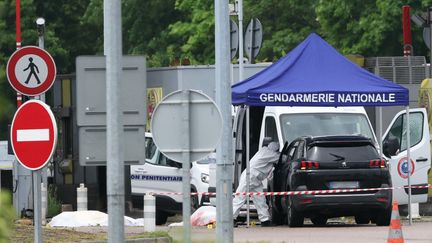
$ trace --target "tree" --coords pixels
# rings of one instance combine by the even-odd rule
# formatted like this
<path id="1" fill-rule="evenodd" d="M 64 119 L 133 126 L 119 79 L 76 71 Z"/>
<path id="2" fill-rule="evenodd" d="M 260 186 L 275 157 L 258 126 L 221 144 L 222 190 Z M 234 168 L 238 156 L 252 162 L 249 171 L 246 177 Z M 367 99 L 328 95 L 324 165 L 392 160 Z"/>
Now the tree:
<path id="1" fill-rule="evenodd" d="M 320 0 L 316 8 L 316 12 L 318 20 L 321 26 L 321 32 L 324 38 L 344 54 L 361 54 L 365 56 L 389 56 L 402 55 L 403 42 L 402 29 L 402 5 L 409 4 L 412 8 L 411 12 L 421 11 L 421 8 L 425 8 L 432 1 L 426 1 L 380 0 L 349 1 L 339 0 Z M 424 46 L 421 42 L 421 35 L 418 28 L 413 27 L 413 43 L 415 54 L 420 55 L 425 52 Z"/>
<path id="2" fill-rule="evenodd" d="M 282 1 L 274 0 L 244 0 L 244 22 L 246 25 L 251 18 L 257 18 L 261 21 L 263 28 L 263 40 L 262 47 L 256 61 L 275 61 L 289 52 L 293 48 L 306 38 L 312 32 L 319 32 L 319 25 L 316 19 L 315 10 L 316 0 L 299 1 L 293 0 L 286 0 Z"/>

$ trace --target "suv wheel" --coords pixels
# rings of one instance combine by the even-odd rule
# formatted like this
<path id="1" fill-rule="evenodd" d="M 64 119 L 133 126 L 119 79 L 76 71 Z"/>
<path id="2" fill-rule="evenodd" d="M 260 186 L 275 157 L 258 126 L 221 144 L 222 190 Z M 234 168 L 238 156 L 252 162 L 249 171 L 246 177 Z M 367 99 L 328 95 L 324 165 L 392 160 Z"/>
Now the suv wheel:
<path id="1" fill-rule="evenodd" d="M 326 225 L 328 218 L 324 216 L 321 215 L 311 218 L 312 223 L 316 226 L 322 226 Z"/>
<path id="2" fill-rule="evenodd" d="M 365 215 L 357 215 L 356 214 L 355 219 L 356 224 L 369 224 L 370 219 L 369 216 Z"/>
<path id="3" fill-rule="evenodd" d="M 392 211 L 392 207 L 391 206 L 384 210 L 383 210 L 377 214 L 376 219 L 376 225 L 379 226 L 388 226 L 390 223 Z"/>
<path id="4" fill-rule="evenodd" d="M 302 214 L 294 208 L 292 200 L 292 196 L 289 196 L 287 202 L 287 223 L 289 227 L 299 227 L 303 226 L 304 220 L 304 218 Z"/>
<path id="5" fill-rule="evenodd" d="M 168 214 L 165 212 L 160 210 L 156 210 L 156 225 L 162 225 L 166 223 L 167 222 Z"/>
<path id="6" fill-rule="evenodd" d="M 277 209 L 274 207 L 273 202 L 277 203 L 276 202 L 272 200 L 275 200 L 274 196 L 270 196 L 269 199 L 269 205 L 271 209 L 271 215 L 272 223 L 275 225 L 280 225 L 284 224 L 284 215 L 279 213 Z"/>

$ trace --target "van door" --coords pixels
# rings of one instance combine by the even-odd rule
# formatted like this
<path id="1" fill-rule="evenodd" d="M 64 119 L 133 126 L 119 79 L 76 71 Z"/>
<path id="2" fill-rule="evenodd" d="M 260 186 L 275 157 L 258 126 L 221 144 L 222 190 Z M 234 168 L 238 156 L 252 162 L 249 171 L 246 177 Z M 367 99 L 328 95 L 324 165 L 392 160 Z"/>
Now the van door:
<path id="1" fill-rule="evenodd" d="M 151 137 L 146 137 L 146 163 L 143 165 L 135 165 L 131 166 L 131 184 L 132 194 L 142 194 L 150 192 L 182 192 L 182 175 L 181 164 L 169 159 L 160 152 L 154 143 Z M 171 196 L 175 201 L 180 202 L 182 201 L 182 197 L 177 195 Z"/>
<path id="2" fill-rule="evenodd" d="M 410 109 L 410 146 L 411 172 L 410 181 L 412 186 L 426 186 L 428 183 L 428 173 L 431 166 L 430 136 L 427 116 L 425 108 Z M 408 185 L 408 171 L 407 150 L 406 127 L 407 118 L 405 111 L 400 111 L 393 119 L 384 136 L 383 144 L 389 143 L 391 140 L 397 143 L 398 152 L 389 158 L 391 175 L 392 179 L 393 187 L 400 187 Z M 427 202 L 428 188 L 412 188 L 411 203 L 420 203 Z M 393 190 L 393 197 L 400 204 L 408 204 L 408 188 Z"/>

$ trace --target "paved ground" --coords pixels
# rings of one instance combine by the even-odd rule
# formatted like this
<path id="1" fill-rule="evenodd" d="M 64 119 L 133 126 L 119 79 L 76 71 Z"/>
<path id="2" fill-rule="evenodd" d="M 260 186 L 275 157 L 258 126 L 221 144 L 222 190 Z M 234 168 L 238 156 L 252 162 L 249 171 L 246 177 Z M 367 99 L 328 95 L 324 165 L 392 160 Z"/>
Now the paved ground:
<path id="1" fill-rule="evenodd" d="M 309 243 L 313 242 L 326 243 L 336 243 L 340 242 L 359 243 L 379 243 L 386 242 L 388 235 L 389 227 L 378 227 L 374 225 L 365 225 L 363 226 L 354 224 L 351 218 L 333 220 L 325 227 L 315 227 L 309 222 L 302 228 L 291 228 L 284 226 L 263 228 L 259 226 L 252 226 L 248 228 L 243 226 L 234 229 L 234 238 L 235 242 L 275 242 L 298 243 Z M 425 243 L 432 243 L 432 217 L 423 217 L 421 221 L 414 220 L 413 225 L 409 226 L 408 221 L 403 220 L 402 231 L 406 242 Z M 194 227 L 192 231 L 192 238 L 193 242 L 216 242 L 216 229 L 209 229 L 205 227 Z M 156 229 L 166 231 L 176 240 L 182 242 L 182 227 L 173 227 L 163 226 Z M 85 232 L 106 232 L 106 227 L 81 227 L 74 230 Z M 126 227 L 126 233 L 138 233 L 143 231 L 143 227 Z"/>

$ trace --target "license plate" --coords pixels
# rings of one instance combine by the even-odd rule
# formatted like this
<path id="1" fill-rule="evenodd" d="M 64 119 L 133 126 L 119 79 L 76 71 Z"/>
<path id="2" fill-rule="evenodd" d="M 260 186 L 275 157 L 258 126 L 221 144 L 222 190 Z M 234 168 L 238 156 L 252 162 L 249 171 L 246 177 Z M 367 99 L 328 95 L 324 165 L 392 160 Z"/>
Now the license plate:
<path id="1" fill-rule="evenodd" d="M 330 182 L 329 185 L 330 189 L 350 189 L 359 188 L 359 182 L 357 181 L 332 181 L 334 182 Z"/>

